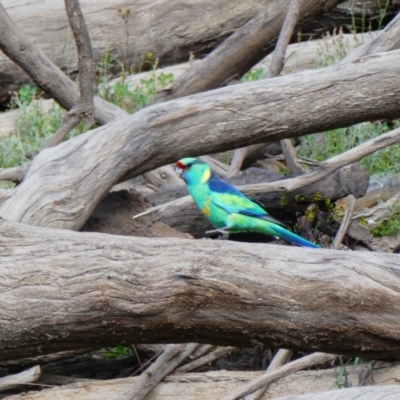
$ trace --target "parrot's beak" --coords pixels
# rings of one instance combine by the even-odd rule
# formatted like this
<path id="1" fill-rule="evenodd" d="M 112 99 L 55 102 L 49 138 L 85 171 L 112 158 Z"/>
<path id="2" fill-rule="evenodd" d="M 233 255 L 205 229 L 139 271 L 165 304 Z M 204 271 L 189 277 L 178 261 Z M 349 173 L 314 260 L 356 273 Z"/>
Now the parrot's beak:
<path id="1" fill-rule="evenodd" d="M 183 169 L 178 167 L 175 167 L 175 171 L 178 176 L 181 177 L 182 177 L 183 171 Z"/>

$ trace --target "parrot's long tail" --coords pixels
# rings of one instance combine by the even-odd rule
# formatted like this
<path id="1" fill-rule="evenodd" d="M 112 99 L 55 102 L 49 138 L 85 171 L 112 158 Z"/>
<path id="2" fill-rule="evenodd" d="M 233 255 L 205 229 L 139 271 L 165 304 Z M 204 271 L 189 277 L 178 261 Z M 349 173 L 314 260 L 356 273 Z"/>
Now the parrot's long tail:
<path id="1" fill-rule="evenodd" d="M 307 240 L 302 237 L 297 235 L 278 225 L 274 225 L 272 229 L 276 232 L 276 236 L 277 236 L 282 239 L 297 245 L 310 248 L 321 248 L 321 247 Z"/>
<path id="2" fill-rule="evenodd" d="M 261 219 L 252 219 L 252 229 L 259 232 L 274 236 L 294 244 L 305 247 L 312 248 L 321 248 L 321 247 L 293 233 L 281 226 L 272 222 Z"/>

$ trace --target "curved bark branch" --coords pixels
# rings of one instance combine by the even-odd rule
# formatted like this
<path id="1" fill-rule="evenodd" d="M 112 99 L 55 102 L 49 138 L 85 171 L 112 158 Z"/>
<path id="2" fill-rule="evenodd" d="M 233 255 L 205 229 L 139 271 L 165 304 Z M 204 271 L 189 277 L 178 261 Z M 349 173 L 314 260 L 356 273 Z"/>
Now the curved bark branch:
<path id="1" fill-rule="evenodd" d="M 1 205 L 0 214 L 8 219 L 32 224 L 71 229 L 81 228 L 98 202 L 102 199 L 111 186 L 117 182 L 175 161 L 184 156 L 195 156 L 240 147 L 253 143 L 273 141 L 318 131 L 331 129 L 367 120 L 400 116 L 400 111 L 397 101 L 400 96 L 400 76 L 395 67 L 400 63 L 400 51 L 393 51 L 339 66 L 246 84 L 232 86 L 148 107 L 122 120 L 86 133 L 54 148 L 42 151 L 33 161 L 25 179 L 17 188 L 13 196 Z M 339 156 L 324 164 L 323 175 L 327 175 L 337 169 L 343 159 Z M 296 185 L 288 180 L 284 185 L 273 183 L 274 188 L 293 190 Z M 384 136 L 375 140 L 377 146 L 388 145 L 383 140 Z M 318 170 L 313 174 L 315 181 L 318 174 Z"/>

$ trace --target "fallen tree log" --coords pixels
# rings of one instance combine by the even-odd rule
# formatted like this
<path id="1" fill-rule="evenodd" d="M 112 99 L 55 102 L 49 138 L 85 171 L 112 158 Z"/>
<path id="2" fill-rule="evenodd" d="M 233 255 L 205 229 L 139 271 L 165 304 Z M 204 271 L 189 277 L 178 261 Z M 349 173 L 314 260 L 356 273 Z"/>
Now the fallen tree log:
<path id="1" fill-rule="evenodd" d="M 177 374 L 168 376 L 153 389 L 148 395 L 147 400 L 181 400 L 184 394 L 185 399 L 196 400 L 219 400 L 242 384 L 247 382 L 261 375 L 262 371 L 212 371 L 204 373 Z M 324 391 L 329 391 L 340 396 L 341 400 L 346 398 L 347 389 L 344 389 L 345 382 L 343 378 L 339 378 L 334 368 L 297 372 L 271 384 L 261 400 L 274 399 L 287 395 L 297 395 L 301 393 L 314 393 Z M 16 395 L 8 397 L 9 400 L 108 400 L 116 398 L 130 385 L 138 379 L 136 378 L 121 379 L 73 384 L 55 388 L 45 389 L 39 392 L 29 392 L 22 395 Z M 365 387 L 384 394 L 386 390 L 400 390 L 396 377 L 400 375 L 400 365 L 382 364 L 373 369 L 374 385 L 388 385 L 384 386 Z M 346 370 L 348 382 L 356 387 L 359 383 L 359 369 L 348 365 Z M 373 384 L 370 380 L 368 384 Z"/>
<path id="2" fill-rule="evenodd" d="M 49 229 L 2 221 L 0 225 L 1 237 L 0 280 L 0 359 L 4 361 L 71 349 L 131 343 L 191 342 L 249 347 L 260 344 L 272 347 L 355 355 L 377 359 L 400 360 L 400 322 L 397 317 L 400 311 L 400 261 L 397 254 L 350 252 L 215 241 L 199 241 L 180 239 L 147 239 Z"/>
<path id="3" fill-rule="evenodd" d="M 400 60 L 400 50 L 369 57 L 355 62 L 258 82 L 232 86 L 148 107 L 126 118 L 91 131 L 53 148 L 42 151 L 33 161 L 24 180 L 0 207 L 0 215 L 11 220 L 32 224 L 71 229 L 81 229 L 94 208 L 115 183 L 157 168 L 185 156 L 193 156 L 242 147 L 254 143 L 266 142 L 349 125 L 367 120 L 400 116 L 396 101 L 400 93 L 400 76 L 395 72 Z"/>

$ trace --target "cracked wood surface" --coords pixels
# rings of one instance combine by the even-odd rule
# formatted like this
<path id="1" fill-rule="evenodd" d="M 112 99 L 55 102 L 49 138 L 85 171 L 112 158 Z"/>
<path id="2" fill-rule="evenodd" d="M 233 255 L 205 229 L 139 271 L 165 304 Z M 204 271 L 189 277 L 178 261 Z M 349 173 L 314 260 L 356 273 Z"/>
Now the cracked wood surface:
<path id="1" fill-rule="evenodd" d="M 110 235 L 57 230 L 7 222 L 0 222 L 0 245 L 2 256 L 0 260 L 0 359 L 4 361 L 65 350 L 130 343 L 164 343 L 191 342 L 249 347 L 262 343 L 269 347 L 279 347 L 304 351 L 321 351 L 336 354 L 351 354 L 378 359 L 400 359 L 400 261 L 397 254 L 349 252 L 322 249 L 318 250 L 260 244 L 204 240 L 130 238 Z"/>
<path id="2" fill-rule="evenodd" d="M 349 125 L 362 121 L 399 116 L 400 76 L 395 68 L 400 62 L 400 50 L 387 53 L 375 55 L 350 63 L 252 83 L 236 85 L 147 107 L 126 118 L 96 129 L 42 152 L 34 159 L 25 179 L 0 207 L 0 215 L 10 220 L 36 225 L 80 230 L 98 203 L 115 183 L 151 170 L 186 156 L 193 156 L 242 147 L 254 143 L 268 142 Z"/>

